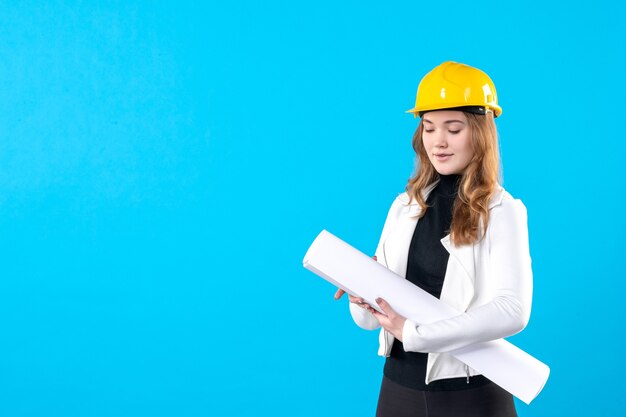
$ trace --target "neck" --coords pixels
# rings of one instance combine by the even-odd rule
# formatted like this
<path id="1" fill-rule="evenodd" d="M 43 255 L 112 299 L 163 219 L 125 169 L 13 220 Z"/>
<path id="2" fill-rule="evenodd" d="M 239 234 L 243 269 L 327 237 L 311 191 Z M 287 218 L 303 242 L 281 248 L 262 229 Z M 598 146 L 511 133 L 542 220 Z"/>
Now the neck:
<path id="1" fill-rule="evenodd" d="M 443 175 L 439 174 L 439 187 L 442 192 L 449 195 L 456 194 L 458 191 L 459 186 L 461 177 L 461 174 L 455 174 Z"/>

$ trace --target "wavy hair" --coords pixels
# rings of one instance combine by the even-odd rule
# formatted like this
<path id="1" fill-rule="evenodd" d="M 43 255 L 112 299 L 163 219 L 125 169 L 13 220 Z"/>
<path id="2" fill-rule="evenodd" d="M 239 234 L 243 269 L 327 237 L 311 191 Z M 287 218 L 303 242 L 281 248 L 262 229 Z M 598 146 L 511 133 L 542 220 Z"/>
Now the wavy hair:
<path id="1" fill-rule="evenodd" d="M 470 138 L 474 155 L 461 177 L 458 193 L 453 205 L 450 233 L 453 244 L 457 245 L 472 244 L 482 239 L 485 235 L 489 219 L 489 201 L 496 191 L 500 178 L 500 163 L 497 132 L 492 111 L 482 115 L 464 112 L 470 129 Z M 439 179 L 439 175 L 430 161 L 422 140 L 423 122 L 421 118 L 412 140 L 413 149 L 416 153 L 416 169 L 414 175 L 409 179 L 406 190 L 410 198 L 418 203 L 422 209 L 419 218 L 424 216 L 428 208 L 422 193 L 426 187 Z"/>

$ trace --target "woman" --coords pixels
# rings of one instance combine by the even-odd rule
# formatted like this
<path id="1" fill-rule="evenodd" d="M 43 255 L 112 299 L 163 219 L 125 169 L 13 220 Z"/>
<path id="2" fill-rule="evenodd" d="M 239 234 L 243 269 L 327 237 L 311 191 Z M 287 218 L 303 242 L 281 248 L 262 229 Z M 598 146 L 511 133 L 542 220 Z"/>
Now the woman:
<path id="1" fill-rule="evenodd" d="M 404 193 L 397 197 L 390 208 L 375 256 L 375 260 L 461 312 L 458 316 L 432 323 L 419 324 L 399 315 L 383 298 L 376 301 L 385 314 L 379 313 L 359 298 L 350 295 L 350 310 L 354 320 L 363 329 L 381 328 L 379 354 L 387 358 L 377 408 L 377 417 L 428 416 L 492 416 L 505 417 L 517 415 L 511 395 L 446 352 L 475 343 L 507 337 L 523 330 L 529 319 L 532 294 L 532 274 L 528 243 L 526 210 L 521 201 L 515 199 L 499 185 L 499 156 L 494 118 L 501 114 L 494 84 L 485 73 L 473 67 L 453 62 L 445 62 L 432 70 L 419 83 L 415 108 L 408 111 L 422 117 L 412 140 L 417 157 L 417 168 Z M 335 296 L 336 300 L 344 294 L 340 289 Z"/>

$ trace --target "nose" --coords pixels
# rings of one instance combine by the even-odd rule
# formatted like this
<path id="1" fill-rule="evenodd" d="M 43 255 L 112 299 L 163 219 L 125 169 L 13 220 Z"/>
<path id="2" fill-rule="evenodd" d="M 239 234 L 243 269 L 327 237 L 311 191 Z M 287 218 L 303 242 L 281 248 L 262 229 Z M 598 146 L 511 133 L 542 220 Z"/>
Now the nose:
<path id="1" fill-rule="evenodd" d="M 447 139 L 446 134 L 442 129 L 438 129 L 438 132 L 435 132 L 434 139 L 433 143 L 435 147 L 439 148 L 443 148 L 447 147 Z"/>

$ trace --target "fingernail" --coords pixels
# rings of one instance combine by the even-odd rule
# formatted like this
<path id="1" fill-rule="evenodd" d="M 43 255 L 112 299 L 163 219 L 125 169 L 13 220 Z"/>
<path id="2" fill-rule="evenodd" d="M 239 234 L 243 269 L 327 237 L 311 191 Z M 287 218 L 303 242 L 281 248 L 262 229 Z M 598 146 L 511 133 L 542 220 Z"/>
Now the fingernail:
<path id="1" fill-rule="evenodd" d="M 382 301 L 382 298 L 378 297 L 380 298 L 376 298 L 376 302 L 378 303 Z"/>

